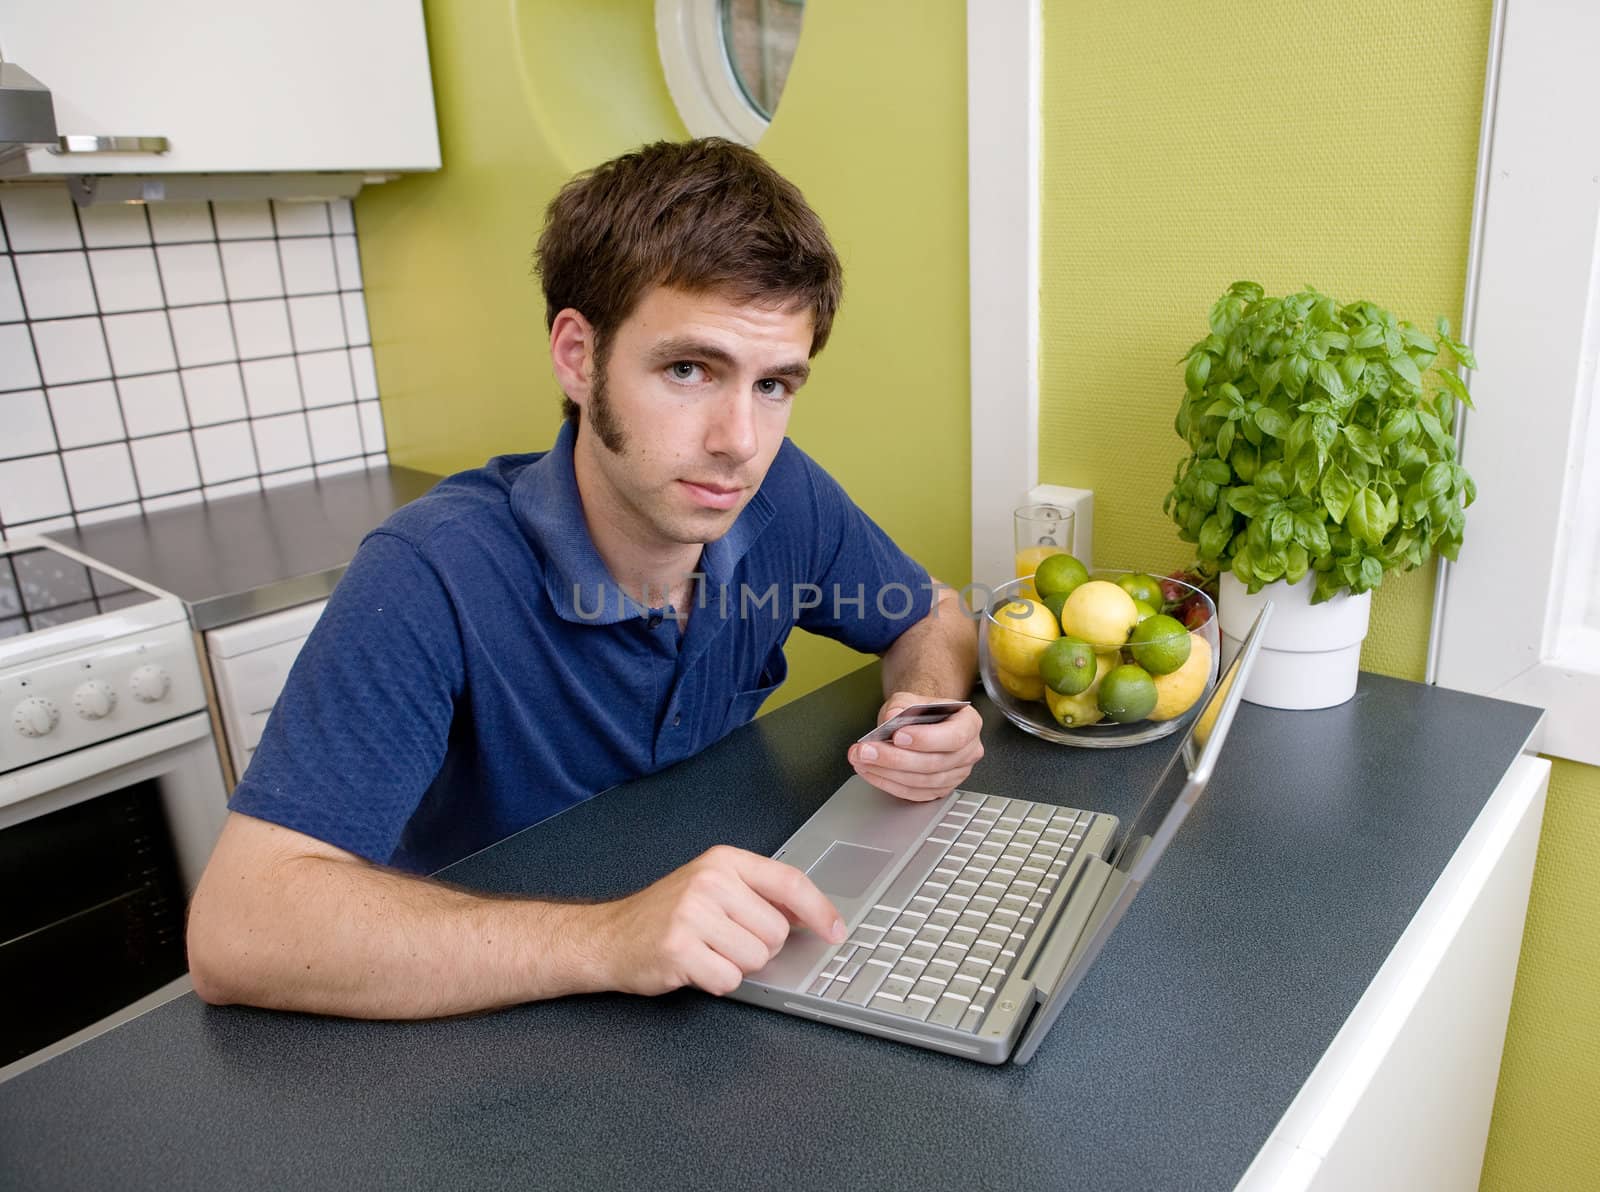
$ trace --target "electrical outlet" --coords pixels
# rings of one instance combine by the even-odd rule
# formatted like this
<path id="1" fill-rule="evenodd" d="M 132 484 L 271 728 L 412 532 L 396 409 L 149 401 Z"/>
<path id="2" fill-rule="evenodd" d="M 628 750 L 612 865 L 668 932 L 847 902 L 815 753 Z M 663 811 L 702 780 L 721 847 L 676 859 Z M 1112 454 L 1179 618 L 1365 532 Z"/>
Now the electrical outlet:
<path id="1" fill-rule="evenodd" d="M 1046 484 L 1036 486 L 1028 492 L 1028 501 L 1034 503 L 1048 503 L 1071 511 L 1074 516 L 1074 546 L 1071 553 L 1083 563 L 1087 569 L 1093 570 L 1093 490 Z"/>

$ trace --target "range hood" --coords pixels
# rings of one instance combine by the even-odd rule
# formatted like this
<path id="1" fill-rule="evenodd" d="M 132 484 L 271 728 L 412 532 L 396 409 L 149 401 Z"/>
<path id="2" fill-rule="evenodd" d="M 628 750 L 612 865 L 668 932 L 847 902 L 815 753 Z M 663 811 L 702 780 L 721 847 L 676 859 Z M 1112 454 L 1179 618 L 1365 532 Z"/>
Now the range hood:
<path id="1" fill-rule="evenodd" d="M 54 143 L 58 137 L 53 105 L 50 90 L 15 63 L 0 61 L 0 152 L 29 144 Z"/>

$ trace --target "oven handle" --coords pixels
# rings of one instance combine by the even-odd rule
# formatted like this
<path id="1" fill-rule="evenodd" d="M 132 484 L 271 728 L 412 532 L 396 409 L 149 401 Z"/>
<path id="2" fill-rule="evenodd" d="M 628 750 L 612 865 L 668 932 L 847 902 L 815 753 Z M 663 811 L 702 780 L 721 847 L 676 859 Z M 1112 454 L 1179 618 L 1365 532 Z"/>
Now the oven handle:
<path id="1" fill-rule="evenodd" d="M 152 727 L 137 730 L 119 738 L 60 757 L 50 759 L 0 777 L 0 808 L 95 777 L 117 768 L 210 736 L 211 728 L 208 714 L 202 711 Z"/>

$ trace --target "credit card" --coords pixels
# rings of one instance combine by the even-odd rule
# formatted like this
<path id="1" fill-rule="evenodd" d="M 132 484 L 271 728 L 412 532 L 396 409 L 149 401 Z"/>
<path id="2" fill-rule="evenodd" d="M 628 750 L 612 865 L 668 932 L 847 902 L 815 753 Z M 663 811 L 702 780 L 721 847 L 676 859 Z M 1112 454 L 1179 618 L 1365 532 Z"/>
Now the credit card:
<path id="1" fill-rule="evenodd" d="M 970 701 L 959 701 L 951 700 L 912 705 L 859 738 L 857 743 L 874 742 L 889 742 L 896 731 L 902 727 L 938 723 L 948 719 L 970 705 Z"/>

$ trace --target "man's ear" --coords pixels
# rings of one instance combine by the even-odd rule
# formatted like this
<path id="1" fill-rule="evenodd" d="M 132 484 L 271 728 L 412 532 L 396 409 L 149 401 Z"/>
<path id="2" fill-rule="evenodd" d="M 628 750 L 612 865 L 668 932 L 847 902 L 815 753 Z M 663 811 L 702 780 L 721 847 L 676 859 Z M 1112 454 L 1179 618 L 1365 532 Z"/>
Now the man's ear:
<path id="1" fill-rule="evenodd" d="M 555 376 L 565 395 L 579 406 L 585 406 L 592 387 L 596 349 L 596 332 L 586 318 L 575 309 L 565 308 L 558 313 L 552 323 L 550 334 L 550 353 Z"/>

